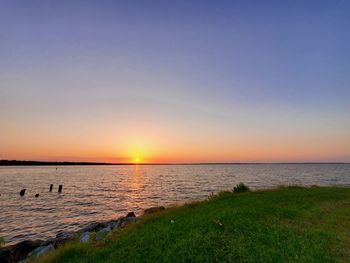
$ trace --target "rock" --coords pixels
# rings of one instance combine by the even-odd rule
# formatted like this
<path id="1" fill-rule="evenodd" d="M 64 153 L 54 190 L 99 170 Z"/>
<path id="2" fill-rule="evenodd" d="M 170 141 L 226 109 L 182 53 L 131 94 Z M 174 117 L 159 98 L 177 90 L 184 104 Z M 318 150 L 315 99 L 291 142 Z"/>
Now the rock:
<path id="1" fill-rule="evenodd" d="M 84 232 L 80 237 L 79 241 L 80 240 L 82 242 L 86 242 L 90 240 L 90 232 Z"/>
<path id="2" fill-rule="evenodd" d="M 32 259 L 36 259 L 40 257 L 41 256 L 45 255 L 51 251 L 55 249 L 53 244 L 48 244 L 50 245 L 42 246 L 41 246 L 37 248 L 28 254 L 28 257 Z"/>
<path id="3" fill-rule="evenodd" d="M 152 207 L 144 210 L 144 214 L 151 214 L 165 210 L 165 207 L 164 206 L 161 206 L 157 207 Z"/>
<path id="4" fill-rule="evenodd" d="M 28 253 L 32 251 L 38 247 L 44 242 L 40 240 L 33 241 L 29 240 L 26 240 L 13 245 L 1 248 L 0 249 L 0 262 L 2 263 L 6 263 L 17 262 L 22 260 L 26 258 Z"/>
<path id="5" fill-rule="evenodd" d="M 107 227 L 102 229 L 97 233 L 103 234 L 107 234 L 113 230 L 109 227 Z"/>
<path id="6" fill-rule="evenodd" d="M 74 232 L 66 232 L 60 231 L 56 236 L 56 238 L 48 240 L 49 241 L 45 242 L 45 245 L 52 244 L 53 244 L 56 249 L 59 245 L 64 243 L 68 241 L 73 239 L 77 234 Z"/>
<path id="7" fill-rule="evenodd" d="M 89 224 L 81 230 L 84 232 L 87 232 L 94 231 L 95 228 L 97 228 L 98 224 L 97 222 L 94 222 Z"/>
<path id="8" fill-rule="evenodd" d="M 115 224 L 115 227 L 113 228 L 119 227 L 123 227 L 135 221 L 136 220 L 136 216 L 134 212 L 129 212 L 126 217 L 119 217 L 114 224 Z"/>
<path id="9" fill-rule="evenodd" d="M 136 220 L 136 217 L 121 217 L 123 218 L 119 218 L 120 222 L 120 227 L 124 227 L 128 225 Z"/>
<path id="10" fill-rule="evenodd" d="M 86 227 L 81 230 L 84 232 L 95 232 L 100 230 L 101 229 L 106 227 L 108 225 L 105 223 L 94 222 L 92 223 L 91 223 Z"/>
<path id="11" fill-rule="evenodd" d="M 35 194 L 36 199 L 38 196 L 39 198 L 39 194 Z"/>
<path id="12" fill-rule="evenodd" d="M 101 240 L 108 234 L 113 230 L 109 227 L 107 227 L 102 229 L 96 233 L 96 237 L 95 240 Z"/>
<path id="13" fill-rule="evenodd" d="M 113 229 L 112 230 L 116 228 L 120 227 L 121 221 L 119 220 L 113 220 L 109 222 L 107 223 L 109 224 L 107 224 L 109 228 Z"/>
<path id="14" fill-rule="evenodd" d="M 75 233 L 73 232 L 67 232 L 61 231 L 57 233 L 56 238 L 57 239 L 70 239 L 74 237 Z"/>
<path id="15" fill-rule="evenodd" d="M 34 241 L 29 240 L 27 241 L 23 241 L 15 245 L 0 248 L 0 262 L 5 263 L 20 262 L 18 261 L 29 262 L 27 257 L 29 253 L 31 258 L 32 257 L 36 258 L 49 252 L 58 247 L 59 245 L 64 243 L 75 238 L 75 237 L 79 238 L 80 242 L 86 242 L 91 240 L 91 232 L 97 232 L 96 240 L 100 240 L 106 235 L 110 233 L 114 228 L 124 227 L 133 222 L 137 219 L 134 212 L 129 212 L 125 217 L 121 217 L 116 220 L 112 220 L 107 222 L 100 223 L 98 222 L 94 222 L 90 224 L 86 227 L 81 230 L 82 234 L 80 235 L 76 232 L 61 232 L 57 233 L 56 237 L 45 241 L 40 240 Z M 156 209 L 160 211 L 165 209 L 161 207 Z"/>
<path id="16" fill-rule="evenodd" d="M 136 217 L 136 216 L 134 212 L 129 212 L 126 217 L 129 217 L 127 218 L 132 217 Z"/>

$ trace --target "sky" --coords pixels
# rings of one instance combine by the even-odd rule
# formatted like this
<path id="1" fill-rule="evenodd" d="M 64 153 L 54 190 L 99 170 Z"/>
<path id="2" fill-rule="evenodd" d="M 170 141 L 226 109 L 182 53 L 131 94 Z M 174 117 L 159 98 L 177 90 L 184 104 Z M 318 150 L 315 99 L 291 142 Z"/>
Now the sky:
<path id="1" fill-rule="evenodd" d="M 0 0 L 0 159 L 79 161 L 132 162 L 137 158 L 143 162 L 350 162 L 350 2 L 346 0 L 234 1 L 91 1 L 85 0 L 33 1 Z"/>

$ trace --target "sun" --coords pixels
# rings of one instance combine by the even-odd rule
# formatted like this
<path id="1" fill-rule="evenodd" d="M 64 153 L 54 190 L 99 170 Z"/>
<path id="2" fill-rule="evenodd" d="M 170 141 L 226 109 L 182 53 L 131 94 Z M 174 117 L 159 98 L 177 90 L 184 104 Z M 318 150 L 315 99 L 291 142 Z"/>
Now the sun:
<path id="1" fill-rule="evenodd" d="M 134 160 L 135 163 L 138 164 L 140 163 L 140 158 L 138 157 L 137 156 Z"/>

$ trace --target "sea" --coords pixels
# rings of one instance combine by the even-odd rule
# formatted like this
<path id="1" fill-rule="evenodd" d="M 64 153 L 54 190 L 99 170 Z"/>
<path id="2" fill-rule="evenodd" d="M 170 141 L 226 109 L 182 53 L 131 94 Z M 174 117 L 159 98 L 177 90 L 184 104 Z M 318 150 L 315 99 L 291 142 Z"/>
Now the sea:
<path id="1" fill-rule="evenodd" d="M 211 194 L 226 190 L 232 190 L 235 185 L 242 182 L 254 190 L 264 189 L 277 187 L 283 185 L 316 186 L 333 186 L 350 187 L 350 164 L 326 164 L 214 164 L 192 165 L 117 165 L 81 166 L 0 166 L 0 236 L 4 237 L 7 245 L 14 244 L 27 239 L 48 239 L 54 237 L 61 231 L 76 231 L 90 223 L 114 219 L 131 211 L 141 216 L 143 209 L 155 206 L 171 206 L 180 205 L 188 202 L 206 199 Z M 21 197 L 19 193 L 21 189 L 26 189 L 25 195 Z M 63 186 L 62 193 L 58 193 L 59 184 Z M 50 184 L 53 184 L 53 191 L 49 192 Z M 39 197 L 34 196 L 39 193 Z"/>

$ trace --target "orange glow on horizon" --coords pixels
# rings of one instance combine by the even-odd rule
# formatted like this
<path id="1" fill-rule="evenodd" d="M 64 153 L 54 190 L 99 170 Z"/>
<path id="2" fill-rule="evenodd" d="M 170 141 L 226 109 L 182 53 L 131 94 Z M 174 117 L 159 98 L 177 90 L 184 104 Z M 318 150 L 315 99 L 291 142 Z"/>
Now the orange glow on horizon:
<path id="1" fill-rule="evenodd" d="M 312 137 L 277 135 L 254 136 L 237 134 L 231 138 L 223 136 L 213 136 L 209 141 L 206 137 L 188 135 L 178 135 L 167 130 L 153 129 L 140 124 L 144 129 L 132 127 L 138 132 L 129 132 L 131 130 L 115 131 L 105 136 L 93 137 L 79 137 L 79 140 L 71 140 L 49 137 L 45 139 L 29 140 L 26 136 L 19 141 L 14 137 L 6 141 L 1 147 L 0 159 L 19 160 L 96 162 L 121 163 L 181 163 L 260 162 L 308 162 L 331 161 L 350 161 L 350 145 L 345 134 L 335 140 L 322 136 L 313 135 Z"/>

